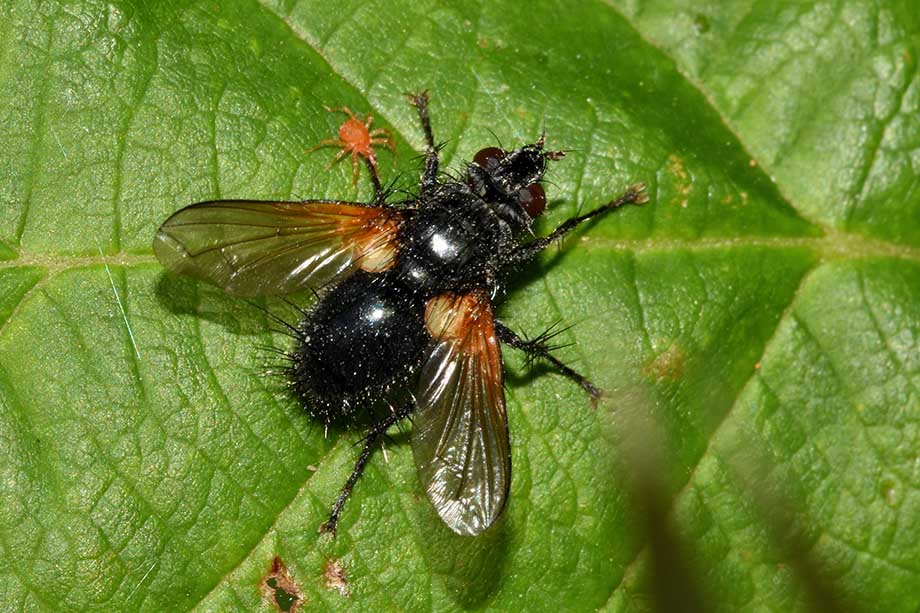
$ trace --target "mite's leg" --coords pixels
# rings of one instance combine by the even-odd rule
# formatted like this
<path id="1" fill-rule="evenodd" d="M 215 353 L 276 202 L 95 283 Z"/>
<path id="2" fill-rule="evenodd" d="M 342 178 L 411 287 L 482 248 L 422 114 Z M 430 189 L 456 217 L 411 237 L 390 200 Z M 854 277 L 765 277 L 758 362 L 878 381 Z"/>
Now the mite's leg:
<path id="1" fill-rule="evenodd" d="M 640 183 L 632 186 L 620 197 L 588 213 L 568 219 L 547 236 L 536 239 L 519 247 L 511 253 L 507 260 L 507 265 L 517 264 L 531 259 L 548 246 L 559 239 L 582 223 L 595 217 L 616 209 L 627 204 L 642 204 L 648 202 L 648 197 L 645 192 L 646 186 Z"/>
<path id="2" fill-rule="evenodd" d="M 358 157 L 363 157 L 370 172 L 371 178 L 375 193 L 373 203 L 384 203 L 386 195 L 379 179 L 379 174 L 373 149 L 373 144 L 385 144 L 395 153 L 395 146 L 392 142 L 388 143 L 378 143 L 371 139 L 370 146 L 366 154 L 356 149 L 354 143 L 347 143 L 340 139 L 325 139 L 306 151 L 310 153 L 320 148 L 328 146 L 336 146 L 342 148 L 327 168 L 328 170 L 345 155 L 350 152 L 353 159 L 353 187 L 356 186 L 359 175 L 358 168 Z M 325 110 L 331 113 L 341 112 L 347 114 L 350 120 L 360 121 L 352 110 L 346 106 L 334 108 L 324 105 Z M 367 115 L 363 124 L 367 130 L 372 124 L 373 120 L 372 115 Z M 378 133 L 381 129 L 377 129 L 373 133 L 369 132 L 369 136 Z M 389 131 L 382 129 L 389 135 Z"/>
<path id="3" fill-rule="evenodd" d="M 351 155 L 352 159 L 353 173 L 353 188 L 356 187 L 358 181 L 359 175 L 359 165 L 358 158 L 360 157 L 358 151 L 352 151 Z M 376 174 L 373 167 L 372 169 L 371 175 Z"/>
<path id="4" fill-rule="evenodd" d="M 548 333 L 533 339 L 525 339 L 519 336 L 509 328 L 499 321 L 495 321 L 496 334 L 500 341 L 516 349 L 523 351 L 529 358 L 534 359 L 542 358 L 547 360 L 563 374 L 576 382 L 590 395 L 594 404 L 602 395 L 602 391 L 585 377 L 562 362 L 551 353 L 552 349 L 546 342 L 555 334 Z"/>
<path id="5" fill-rule="evenodd" d="M 340 160 L 346 155 L 350 153 L 348 149 L 343 148 L 341 151 L 339 151 L 333 159 L 327 166 L 326 170 L 330 169 Z"/>
<path id="6" fill-rule="evenodd" d="M 370 143 L 383 145 L 389 148 L 395 157 L 397 156 L 397 151 L 395 145 L 395 139 L 391 131 L 385 128 L 379 128 L 368 133 L 371 138 Z"/>
<path id="7" fill-rule="evenodd" d="M 334 146 L 342 148 L 346 147 L 345 143 L 338 139 L 326 139 L 321 141 L 306 151 L 308 154 L 321 148 L 329 146 Z"/>
<path id="8" fill-rule="evenodd" d="M 410 101 L 418 110 L 420 118 L 425 134 L 427 147 L 425 157 L 425 165 L 423 174 L 421 179 L 420 192 L 423 193 L 430 190 L 436 185 L 439 164 L 438 153 L 438 149 L 435 143 L 428 113 L 428 105 L 429 97 L 427 91 L 417 94 L 409 94 Z"/>
<path id="9" fill-rule="evenodd" d="M 376 445 L 391 426 L 410 415 L 415 408 L 414 402 L 410 401 L 384 418 L 372 427 L 365 438 L 362 450 L 352 472 L 341 491 L 332 508 L 329 519 L 321 525 L 319 531 L 323 533 L 330 533 L 335 536 L 337 522 L 345 504 L 356 482 L 363 472 L 370 457 Z"/>
<path id="10" fill-rule="evenodd" d="M 395 139 L 391 131 L 385 128 L 378 128 L 369 133 L 371 145 L 382 145 L 387 147 L 393 155 L 394 162 L 395 164 L 398 158 L 398 153 L 395 144 Z"/>

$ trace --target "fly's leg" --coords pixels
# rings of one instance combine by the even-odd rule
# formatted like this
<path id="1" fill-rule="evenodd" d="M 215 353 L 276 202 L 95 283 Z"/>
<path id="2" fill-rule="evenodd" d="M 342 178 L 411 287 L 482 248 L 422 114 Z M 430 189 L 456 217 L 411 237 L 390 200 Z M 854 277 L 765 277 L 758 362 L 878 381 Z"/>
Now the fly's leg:
<path id="1" fill-rule="evenodd" d="M 499 321 L 495 321 L 495 328 L 496 334 L 500 341 L 525 353 L 530 360 L 545 359 L 558 369 L 560 373 L 578 383 L 589 395 L 593 405 L 597 402 L 603 394 L 601 390 L 585 377 L 565 364 L 553 355 L 552 351 L 560 347 L 549 346 L 548 341 L 566 329 L 555 330 L 551 329 L 536 338 L 528 339 L 523 338 Z"/>
<path id="2" fill-rule="evenodd" d="M 333 506 L 328 520 L 320 526 L 319 533 L 329 533 L 335 536 L 338 519 L 353 488 L 363 472 L 377 444 L 391 426 L 400 421 L 412 413 L 415 408 L 414 403 L 410 401 L 388 415 L 372 427 L 365 438 L 362 450 L 352 472 L 341 491 Z"/>
<path id="3" fill-rule="evenodd" d="M 627 191 L 618 198 L 588 213 L 568 219 L 547 236 L 536 239 L 519 247 L 510 254 L 506 260 L 506 265 L 514 265 L 530 260 L 551 244 L 559 240 L 569 232 L 582 223 L 598 216 L 617 209 L 628 204 L 643 204 L 649 201 L 645 192 L 646 186 L 642 182 L 629 187 Z"/>
<path id="4" fill-rule="evenodd" d="M 370 156 L 361 156 L 369 170 L 374 190 L 374 198 L 373 202 L 376 204 L 381 204 L 385 202 L 387 194 L 383 187 L 379 178 L 376 162 L 376 158 L 374 157 L 372 152 Z M 355 169 L 357 177 L 357 166 Z"/>
<path id="5" fill-rule="evenodd" d="M 426 90 L 418 94 L 409 94 L 408 96 L 411 103 L 417 108 L 425 135 L 426 141 L 425 165 L 420 184 L 420 193 L 423 194 L 431 190 L 436 186 L 439 163 L 438 154 L 438 148 L 435 144 L 428 111 L 429 96 Z"/>
<path id="6" fill-rule="evenodd" d="M 435 150 L 435 145 L 428 112 L 429 95 L 426 90 L 418 94 L 408 94 L 411 104 L 417 108 L 426 138 L 426 143 L 429 150 Z"/>

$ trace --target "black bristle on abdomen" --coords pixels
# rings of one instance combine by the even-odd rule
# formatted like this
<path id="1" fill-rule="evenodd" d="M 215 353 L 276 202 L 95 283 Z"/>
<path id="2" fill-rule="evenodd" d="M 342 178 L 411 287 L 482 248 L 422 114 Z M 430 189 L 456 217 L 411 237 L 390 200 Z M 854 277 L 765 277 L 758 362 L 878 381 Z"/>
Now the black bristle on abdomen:
<path id="1" fill-rule="evenodd" d="M 424 303 L 382 273 L 375 274 L 359 272 L 334 287 L 296 326 L 288 371 L 291 388 L 314 419 L 324 424 L 349 426 L 357 422 L 366 422 L 373 414 L 375 406 L 393 404 L 402 400 L 393 396 L 417 370 L 427 338 L 423 322 Z"/>

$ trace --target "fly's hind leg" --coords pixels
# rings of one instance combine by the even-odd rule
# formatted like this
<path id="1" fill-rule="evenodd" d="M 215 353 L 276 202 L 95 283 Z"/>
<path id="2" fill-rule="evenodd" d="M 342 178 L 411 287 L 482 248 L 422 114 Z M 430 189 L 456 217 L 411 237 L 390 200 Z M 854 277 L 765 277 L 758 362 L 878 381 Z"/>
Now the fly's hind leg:
<path id="1" fill-rule="evenodd" d="M 565 364 L 553 355 L 552 350 L 560 348 L 556 346 L 550 346 L 548 341 L 566 329 L 549 330 L 545 333 L 532 339 L 527 339 L 520 336 L 501 322 L 495 321 L 496 334 L 500 341 L 525 353 L 529 360 L 544 359 L 551 363 L 560 373 L 576 382 L 588 393 L 591 398 L 592 405 L 596 405 L 597 401 L 603 396 L 603 392 L 587 378 Z"/>
<path id="2" fill-rule="evenodd" d="M 335 536 L 338 519 L 357 481 L 362 474 L 377 444 L 382 438 L 390 427 L 405 418 L 413 412 L 415 408 L 414 402 L 410 401 L 388 415 L 371 428 L 364 440 L 364 445 L 352 472 L 341 491 L 333 506 L 328 520 L 320 526 L 319 533 L 329 533 Z"/>
<path id="3" fill-rule="evenodd" d="M 439 150 L 435 143 L 430 123 L 428 108 L 429 97 L 426 90 L 418 94 L 408 94 L 409 101 L 417 108 L 425 135 L 426 141 L 425 165 L 420 184 L 420 193 L 428 192 L 436 186 L 439 163 L 438 152 Z"/>

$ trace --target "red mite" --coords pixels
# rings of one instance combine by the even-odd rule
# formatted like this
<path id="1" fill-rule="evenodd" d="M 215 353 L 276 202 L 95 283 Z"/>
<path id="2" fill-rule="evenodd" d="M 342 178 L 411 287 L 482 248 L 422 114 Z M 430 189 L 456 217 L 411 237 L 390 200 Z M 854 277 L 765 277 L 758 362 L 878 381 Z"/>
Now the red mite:
<path id="1" fill-rule="evenodd" d="M 347 107 L 341 107 L 336 109 L 325 107 L 328 112 L 345 112 L 349 117 L 339 128 L 338 139 L 327 139 L 322 141 L 308 151 L 311 152 L 319 148 L 330 146 L 336 146 L 341 148 L 329 166 L 329 168 L 350 152 L 353 164 L 353 186 L 357 184 L 359 174 L 358 157 L 364 157 L 371 169 L 375 183 L 379 183 L 379 175 L 374 145 L 382 145 L 387 147 L 396 155 L 393 134 L 387 129 L 381 128 L 370 130 L 373 120 L 372 115 L 367 115 L 364 121 L 359 120 L 351 109 Z"/>

